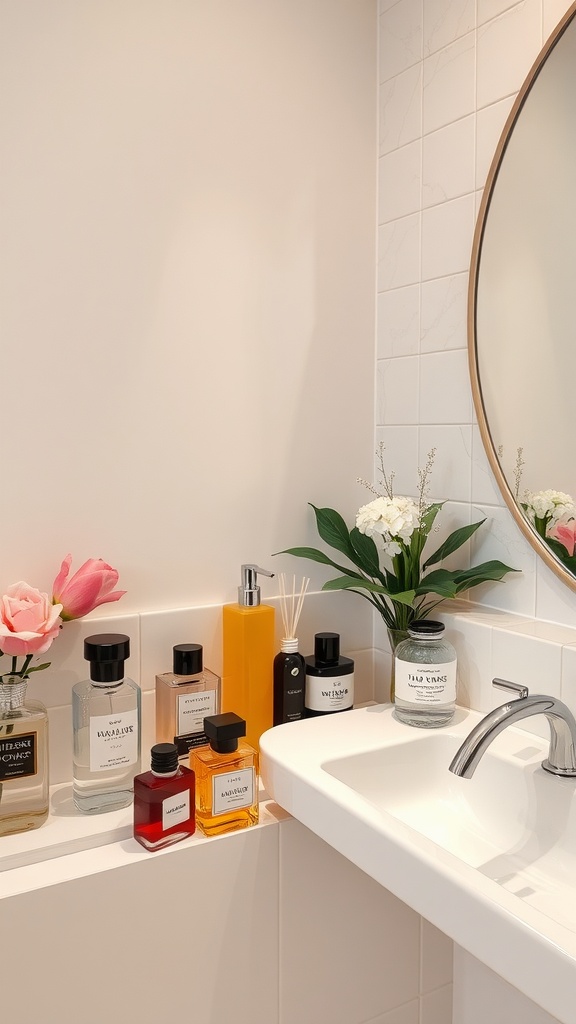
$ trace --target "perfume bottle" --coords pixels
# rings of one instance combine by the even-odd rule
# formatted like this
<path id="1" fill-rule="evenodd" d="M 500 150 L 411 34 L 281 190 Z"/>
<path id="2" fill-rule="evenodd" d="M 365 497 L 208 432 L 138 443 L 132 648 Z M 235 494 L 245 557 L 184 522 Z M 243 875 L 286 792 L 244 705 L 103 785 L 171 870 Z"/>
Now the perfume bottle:
<path id="1" fill-rule="evenodd" d="M 258 753 L 246 743 L 239 744 L 238 740 L 246 734 L 246 722 L 233 712 L 205 718 L 204 727 L 211 746 L 192 750 L 190 757 L 190 765 L 196 775 L 196 823 L 205 835 L 218 835 L 257 824 L 259 819 L 257 782 L 258 778 Z"/>
<path id="2" fill-rule="evenodd" d="M 427 728 L 439 727 L 448 723 L 455 713 L 457 662 L 456 650 L 444 637 L 444 623 L 437 621 L 422 619 L 413 621 L 408 628 L 408 637 L 397 646 L 395 656 L 395 716 L 401 721 L 412 726 Z"/>
<path id="3" fill-rule="evenodd" d="M 124 676 L 124 662 L 130 655 L 130 638 L 123 634 L 97 634 L 84 639 L 84 658 L 90 662 L 90 679 L 76 684 L 72 690 L 73 732 L 73 793 L 75 806 L 85 813 L 98 813 L 117 809 L 128 805 L 133 797 L 133 779 L 140 769 L 141 694 L 137 684 Z"/>
<path id="4" fill-rule="evenodd" d="M 158 743 L 151 748 L 151 770 L 134 778 L 134 838 L 149 851 L 155 851 L 178 842 L 193 835 L 195 830 L 195 798 L 194 773 L 188 768 L 178 764 L 178 745 L 171 743 Z"/>
<path id="5" fill-rule="evenodd" d="M 205 717 L 218 714 L 220 710 L 220 678 L 209 670 L 203 668 L 203 647 L 198 644 L 180 644 L 173 647 L 173 671 L 156 675 L 156 737 L 158 742 L 177 744 L 179 756 L 187 755 L 191 749 L 208 743 L 203 724 Z"/>
<path id="6" fill-rule="evenodd" d="M 19 676 L 5 676 L 0 682 L 0 836 L 37 828 L 47 820 L 49 807 L 48 755 L 48 720 L 46 708 L 40 702 L 26 699 L 27 679 Z"/>
<path id="7" fill-rule="evenodd" d="M 352 709 L 354 699 L 354 660 L 340 655 L 340 637 L 338 633 L 328 632 L 315 633 L 314 655 L 305 657 L 306 667 L 305 717 L 313 717 Z"/>

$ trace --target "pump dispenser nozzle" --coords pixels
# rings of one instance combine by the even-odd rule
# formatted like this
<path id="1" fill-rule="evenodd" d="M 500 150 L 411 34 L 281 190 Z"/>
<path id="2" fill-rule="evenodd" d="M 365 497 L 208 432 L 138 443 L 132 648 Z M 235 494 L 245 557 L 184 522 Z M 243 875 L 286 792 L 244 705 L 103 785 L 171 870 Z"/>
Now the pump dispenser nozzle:
<path id="1" fill-rule="evenodd" d="M 244 607 L 255 607 L 260 605 L 260 588 L 257 584 L 257 574 L 264 575 L 271 578 L 274 577 L 274 573 L 268 571 L 254 564 L 243 564 L 241 568 L 242 576 L 242 583 L 238 590 L 238 603 Z"/>

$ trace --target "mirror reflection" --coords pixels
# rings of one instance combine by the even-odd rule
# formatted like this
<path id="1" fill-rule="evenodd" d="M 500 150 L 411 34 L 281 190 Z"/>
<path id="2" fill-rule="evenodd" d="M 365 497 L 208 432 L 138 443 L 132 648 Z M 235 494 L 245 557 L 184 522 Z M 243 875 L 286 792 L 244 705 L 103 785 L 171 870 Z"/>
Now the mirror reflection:
<path id="1" fill-rule="evenodd" d="M 575 293 L 576 205 L 573 194 L 576 159 L 576 119 L 574 115 L 574 83 L 576 64 L 576 5 L 572 6 L 538 60 L 512 111 L 489 176 L 475 240 L 471 279 L 470 358 L 475 402 L 486 449 L 506 501 L 526 535 L 556 572 L 576 589 L 576 465 L 571 457 L 576 350 L 573 339 L 572 301 Z"/>

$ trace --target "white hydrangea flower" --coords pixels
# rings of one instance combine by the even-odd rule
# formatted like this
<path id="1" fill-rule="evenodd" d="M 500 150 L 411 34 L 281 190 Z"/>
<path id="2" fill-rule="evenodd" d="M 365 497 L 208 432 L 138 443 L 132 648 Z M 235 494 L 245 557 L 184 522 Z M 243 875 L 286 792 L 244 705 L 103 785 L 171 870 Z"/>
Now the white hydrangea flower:
<path id="1" fill-rule="evenodd" d="M 548 525 L 552 526 L 561 521 L 576 516 L 576 509 L 573 498 L 568 493 L 552 490 L 544 490 L 537 492 L 527 492 L 525 496 L 526 514 L 530 521 L 534 522 L 535 518 L 546 519 Z"/>
<path id="2" fill-rule="evenodd" d="M 356 526 L 360 532 L 372 537 L 382 538 L 384 552 L 391 556 L 399 554 L 401 550 L 399 540 L 408 543 L 415 529 L 419 528 L 419 510 L 415 502 L 410 498 L 397 496 L 392 499 L 382 496 L 359 508 L 356 518 Z"/>

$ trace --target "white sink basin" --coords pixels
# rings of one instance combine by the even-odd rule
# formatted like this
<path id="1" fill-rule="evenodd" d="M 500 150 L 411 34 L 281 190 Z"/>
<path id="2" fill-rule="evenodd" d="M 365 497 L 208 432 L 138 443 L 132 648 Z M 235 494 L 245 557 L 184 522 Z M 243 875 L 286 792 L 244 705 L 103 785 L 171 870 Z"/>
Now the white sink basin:
<path id="1" fill-rule="evenodd" d="M 508 728 L 493 741 L 471 780 L 455 777 L 447 768 L 460 743 L 482 716 L 459 708 L 452 724 L 439 730 L 417 730 L 396 721 L 390 706 L 377 706 L 270 729 L 261 739 L 262 773 L 266 789 L 282 807 L 473 954 L 565 1024 L 574 1024 L 576 984 L 576 781 L 554 777 L 541 768 L 548 744 L 519 728 Z"/>

